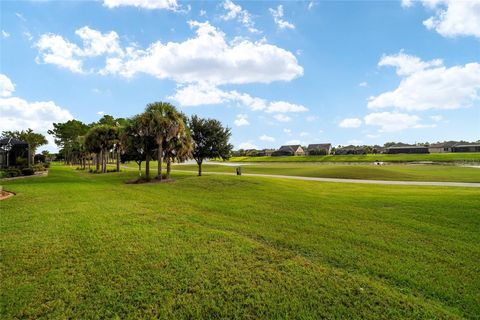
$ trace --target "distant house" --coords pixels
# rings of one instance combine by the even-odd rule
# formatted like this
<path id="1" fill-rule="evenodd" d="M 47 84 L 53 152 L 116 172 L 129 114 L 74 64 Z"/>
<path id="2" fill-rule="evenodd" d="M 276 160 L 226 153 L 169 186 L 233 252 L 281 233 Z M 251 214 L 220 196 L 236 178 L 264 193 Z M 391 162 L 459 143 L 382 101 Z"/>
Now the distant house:
<path id="1" fill-rule="evenodd" d="M 386 148 L 386 153 L 391 154 L 424 154 L 429 153 L 429 148 L 424 146 L 411 145 L 403 144 L 397 144 Z"/>
<path id="2" fill-rule="evenodd" d="M 453 152 L 453 149 L 455 145 L 459 144 L 459 142 L 455 141 L 446 141 L 446 142 L 431 144 L 428 147 L 429 152 L 432 153 L 438 153 Z"/>
<path id="3" fill-rule="evenodd" d="M 480 152 L 480 143 L 461 143 L 457 144 L 452 148 L 452 152 Z"/>
<path id="4" fill-rule="evenodd" d="M 254 156 L 258 156 L 259 155 L 259 151 L 255 149 L 249 149 L 245 150 L 245 156 L 250 156 L 250 157 Z"/>
<path id="5" fill-rule="evenodd" d="M 310 155 L 327 155 L 331 153 L 331 149 L 332 147 L 330 143 L 327 143 L 323 144 L 309 144 L 307 148 L 307 154 Z"/>
<path id="6" fill-rule="evenodd" d="M 335 149 L 335 155 L 355 155 L 366 154 L 365 148 L 351 145 L 348 146 L 340 147 Z"/>
<path id="7" fill-rule="evenodd" d="M 10 167 L 14 167 L 18 165 L 18 160 L 24 158 L 30 165 L 29 147 L 28 143 L 17 139 L 11 138 L 0 138 L 0 168 Z"/>
<path id="8" fill-rule="evenodd" d="M 284 145 L 286 146 L 281 146 L 280 149 L 279 149 L 272 153 L 272 156 L 294 156 L 305 155 L 305 153 L 303 149 L 300 145 Z"/>
<path id="9" fill-rule="evenodd" d="M 263 149 L 258 152 L 258 156 L 272 156 L 273 152 L 275 152 L 275 149 Z"/>

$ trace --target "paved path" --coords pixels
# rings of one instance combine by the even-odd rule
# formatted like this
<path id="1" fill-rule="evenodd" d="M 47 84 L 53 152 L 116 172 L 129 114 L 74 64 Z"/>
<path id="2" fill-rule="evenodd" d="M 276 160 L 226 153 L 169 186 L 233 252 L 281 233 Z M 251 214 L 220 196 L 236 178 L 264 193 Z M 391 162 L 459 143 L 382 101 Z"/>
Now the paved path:
<path id="1" fill-rule="evenodd" d="M 347 179 L 333 178 L 306 177 L 300 176 L 273 175 L 271 174 L 248 174 L 244 173 L 241 175 L 246 176 L 263 177 L 288 179 L 308 181 L 334 182 L 339 183 L 375 184 L 390 185 L 432 186 L 453 187 L 469 187 L 480 188 L 480 183 L 456 182 L 437 182 L 415 181 L 400 181 L 378 180 Z M 206 174 L 235 175 L 235 173 L 219 172 L 203 172 L 201 173 Z M 178 170 L 172 169 L 173 171 L 182 172 L 194 172 L 196 171 L 184 170 Z"/>

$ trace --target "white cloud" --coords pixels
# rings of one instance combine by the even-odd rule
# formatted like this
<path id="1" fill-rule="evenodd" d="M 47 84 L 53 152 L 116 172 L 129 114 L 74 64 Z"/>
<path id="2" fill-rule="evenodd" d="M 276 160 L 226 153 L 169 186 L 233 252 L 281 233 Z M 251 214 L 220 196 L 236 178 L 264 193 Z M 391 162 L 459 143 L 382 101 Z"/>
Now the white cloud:
<path id="1" fill-rule="evenodd" d="M 312 10 L 316 4 L 314 1 L 310 1 L 307 7 L 309 9 L 307 10 Z"/>
<path id="2" fill-rule="evenodd" d="M 230 0 L 225 0 L 223 3 L 223 7 L 226 11 L 226 13 L 220 17 L 225 21 L 232 20 L 236 20 L 245 26 L 250 32 L 257 33 L 260 31 L 256 29 L 250 13 L 239 5 Z"/>
<path id="3" fill-rule="evenodd" d="M 10 97 L 15 90 L 15 86 L 10 79 L 10 78 L 3 74 L 0 74 L 0 97 Z"/>
<path id="4" fill-rule="evenodd" d="M 124 59 L 116 59 L 111 66 L 107 65 L 103 73 L 119 74 L 128 77 L 141 73 L 149 74 L 160 79 L 171 79 L 180 83 L 192 83 L 205 82 L 218 85 L 223 84 L 268 83 L 275 81 L 289 81 L 303 74 L 303 68 L 299 66 L 296 58 L 292 53 L 276 46 L 268 44 L 264 41 L 252 42 L 248 40 L 237 40 L 229 43 L 225 38 L 225 34 L 207 22 L 202 23 L 194 21 L 188 22 L 192 28 L 196 28 L 196 36 L 183 42 L 169 42 L 165 44 L 157 41 L 144 50 L 131 48 Z"/>
<path id="5" fill-rule="evenodd" d="M 467 0 L 463 1 L 459 0 L 422 0 L 423 5 L 430 9 L 435 10 L 435 15 L 424 21 L 423 23 L 428 29 L 432 29 L 436 31 L 444 37 L 469 36 L 480 37 L 480 0 Z"/>
<path id="6" fill-rule="evenodd" d="M 424 62 L 417 58 L 400 53 L 399 55 L 383 57 L 381 61 L 383 65 L 387 65 L 396 66 L 398 75 L 401 75 L 402 79 L 397 89 L 369 98 L 368 107 L 373 109 L 391 107 L 408 110 L 447 109 L 454 109 L 471 106 L 479 99 L 480 81 L 480 63 L 470 63 L 463 65 L 455 66 L 448 68 L 437 62 L 441 60 L 433 60 L 429 62 Z"/>
<path id="7" fill-rule="evenodd" d="M 411 7 L 413 4 L 413 0 L 401 0 L 401 6 L 405 8 Z"/>
<path id="8" fill-rule="evenodd" d="M 291 133 L 291 129 L 283 129 L 283 132 L 289 134 Z"/>
<path id="9" fill-rule="evenodd" d="M 274 118 L 275 119 L 280 122 L 287 122 L 291 121 L 291 118 L 290 117 L 283 114 L 277 114 L 273 116 Z"/>
<path id="10" fill-rule="evenodd" d="M 238 114 L 235 119 L 234 124 L 238 127 L 242 126 L 246 126 L 250 125 L 250 122 L 248 120 L 248 115 L 244 114 Z"/>
<path id="11" fill-rule="evenodd" d="M 361 119 L 355 118 L 347 118 L 340 121 L 339 126 L 343 128 L 356 128 L 360 127 L 362 123 Z"/>
<path id="12" fill-rule="evenodd" d="M 300 112 L 304 112 L 308 111 L 308 109 L 302 105 L 299 105 L 290 103 L 283 101 L 274 101 L 269 104 L 269 105 L 266 110 L 267 113 L 282 113 L 293 112 L 295 113 Z"/>
<path id="13" fill-rule="evenodd" d="M 258 147 L 250 141 L 245 142 L 241 143 L 240 143 L 237 148 L 238 149 L 245 149 L 243 150 L 250 149 L 258 149 Z"/>
<path id="14" fill-rule="evenodd" d="M 378 134 L 367 134 L 366 136 L 369 138 L 373 139 L 378 138 L 381 136 Z"/>
<path id="15" fill-rule="evenodd" d="M 434 67 L 438 67 L 443 65 L 443 61 L 441 59 L 437 59 L 425 62 L 418 57 L 406 54 L 402 50 L 400 53 L 393 55 L 384 55 L 379 62 L 377 66 L 391 66 L 396 68 L 396 71 L 399 76 L 405 76 L 410 75 L 423 70 Z"/>
<path id="16" fill-rule="evenodd" d="M 309 115 L 311 116 L 308 116 L 304 119 L 308 122 L 312 122 L 315 121 L 319 119 L 319 117 L 314 115 Z"/>
<path id="17" fill-rule="evenodd" d="M 383 112 L 379 113 L 371 113 L 364 117 L 365 124 L 380 127 L 379 132 L 392 132 L 399 131 L 411 128 L 420 128 L 433 127 L 436 125 L 428 125 L 420 124 L 420 117 L 413 115 L 395 112 Z"/>
<path id="18" fill-rule="evenodd" d="M 33 38 L 32 34 L 28 31 L 24 31 L 23 34 L 23 36 L 29 40 L 30 42 Z"/>
<path id="19" fill-rule="evenodd" d="M 92 29 L 87 26 L 85 26 L 75 31 L 75 34 L 80 37 L 83 41 L 83 49 L 77 52 L 77 54 L 82 56 L 93 57 L 105 54 L 116 54 L 123 55 L 123 52 L 120 46 L 118 41 L 119 37 L 117 33 L 113 31 L 103 34 L 96 30 Z"/>
<path id="20" fill-rule="evenodd" d="M 77 73 L 83 73 L 82 65 L 84 57 L 95 57 L 107 54 L 112 55 L 123 56 L 123 51 L 120 47 L 118 34 L 114 30 L 104 34 L 87 26 L 76 30 L 75 33 L 83 42 L 82 48 L 58 35 L 52 34 L 43 34 L 35 45 L 39 51 L 39 55 L 36 59 L 37 63 L 44 63 L 53 64 L 70 70 Z"/>
<path id="21" fill-rule="evenodd" d="M 280 29 L 295 29 L 295 25 L 283 19 L 284 14 L 283 7 L 282 5 L 278 5 L 277 9 L 269 8 L 270 13 L 271 13 L 275 23 Z"/>
<path id="22" fill-rule="evenodd" d="M 5 39 L 9 37 L 10 37 L 10 33 L 9 33 L 2 29 L 1 32 L 2 37 Z"/>
<path id="23" fill-rule="evenodd" d="M 442 115 L 432 115 L 434 116 L 430 116 L 430 120 L 431 119 L 436 122 L 439 122 L 443 120 L 444 119 Z"/>
<path id="24" fill-rule="evenodd" d="M 35 131 L 43 134 L 49 139 L 49 148 L 55 150 L 53 139 L 47 133 L 48 130 L 53 128 L 53 122 L 64 122 L 73 119 L 73 117 L 68 110 L 58 106 L 52 101 L 29 102 L 19 97 L 10 97 L 14 91 L 14 88 L 10 87 L 11 81 L 7 76 L 1 74 L 0 77 L 2 97 L 0 100 L 0 127 L 3 130 L 24 130 L 30 128 Z M 2 86 L 7 82 L 7 90 Z"/>
<path id="25" fill-rule="evenodd" d="M 275 138 L 264 134 L 258 138 L 262 141 L 269 142 L 274 142 L 275 140 Z"/>
<path id="26" fill-rule="evenodd" d="M 104 0 L 103 5 L 109 8 L 114 8 L 122 6 L 133 6 L 138 8 L 149 9 L 164 9 L 169 10 L 176 11 L 179 7 L 176 0 Z"/>
<path id="27" fill-rule="evenodd" d="M 207 12 L 204 10 L 200 10 L 199 15 L 199 16 L 203 17 L 206 16 Z"/>
<path id="28" fill-rule="evenodd" d="M 106 115 L 105 114 L 105 112 L 103 111 L 98 111 L 96 114 L 100 116 Z"/>
<path id="29" fill-rule="evenodd" d="M 301 132 L 300 135 L 300 137 L 304 137 L 309 135 L 309 133 L 307 132 Z"/>
<path id="30" fill-rule="evenodd" d="M 365 82 L 361 82 L 357 85 L 360 87 L 368 87 L 368 83 L 364 81 Z"/>
<path id="31" fill-rule="evenodd" d="M 15 14 L 18 18 L 24 22 L 28 21 L 27 20 L 22 14 L 16 12 Z"/>
<path id="32" fill-rule="evenodd" d="M 78 58 L 78 55 L 81 51 L 77 45 L 67 41 L 60 36 L 52 34 L 43 34 L 35 45 L 39 50 L 39 55 L 36 59 L 36 63 L 45 63 L 57 65 L 57 66 L 68 69 L 73 72 L 78 73 L 82 73 L 82 60 Z"/>

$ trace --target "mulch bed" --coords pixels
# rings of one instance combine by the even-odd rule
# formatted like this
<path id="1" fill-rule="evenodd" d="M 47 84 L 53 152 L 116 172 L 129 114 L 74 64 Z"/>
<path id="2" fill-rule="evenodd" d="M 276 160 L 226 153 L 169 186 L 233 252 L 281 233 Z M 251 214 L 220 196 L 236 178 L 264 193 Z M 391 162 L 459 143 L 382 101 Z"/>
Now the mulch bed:
<path id="1" fill-rule="evenodd" d="M 0 192 L 0 201 L 3 200 L 7 199 L 15 195 L 14 193 L 10 192 L 8 192 L 3 190 L 1 191 Z"/>

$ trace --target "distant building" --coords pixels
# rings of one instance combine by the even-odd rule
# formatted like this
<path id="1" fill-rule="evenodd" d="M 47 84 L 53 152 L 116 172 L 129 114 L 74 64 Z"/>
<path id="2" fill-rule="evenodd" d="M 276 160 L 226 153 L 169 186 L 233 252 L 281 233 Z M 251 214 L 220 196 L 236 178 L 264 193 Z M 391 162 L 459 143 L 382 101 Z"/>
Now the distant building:
<path id="1" fill-rule="evenodd" d="M 429 152 L 432 153 L 438 153 L 453 152 L 453 149 L 455 145 L 459 144 L 459 142 L 455 141 L 446 141 L 446 142 L 431 144 L 428 147 Z"/>
<path id="2" fill-rule="evenodd" d="M 17 139 L 11 138 L 0 138 L 0 168 L 10 167 L 14 167 L 18 165 L 17 161 L 22 158 L 30 165 L 29 147 L 28 143 Z"/>
<path id="3" fill-rule="evenodd" d="M 452 148 L 452 152 L 480 152 L 480 143 L 461 143 L 457 144 Z"/>
<path id="4" fill-rule="evenodd" d="M 391 154 L 424 154 L 429 153 L 429 148 L 424 146 L 411 145 L 401 144 L 397 144 L 386 148 L 386 153 Z"/>
<path id="5" fill-rule="evenodd" d="M 281 146 L 280 149 L 272 153 L 272 156 L 294 156 L 305 155 L 305 153 L 303 149 L 300 145 L 283 145 L 285 146 Z"/>
<path id="6" fill-rule="evenodd" d="M 258 156 L 259 152 L 259 150 L 253 149 L 248 149 L 246 150 L 245 151 L 245 156 Z"/>
<path id="7" fill-rule="evenodd" d="M 263 149 L 258 152 L 258 156 L 272 156 L 273 152 L 275 152 L 275 149 Z"/>
<path id="8" fill-rule="evenodd" d="M 327 155 L 331 153 L 331 151 L 332 147 L 330 143 L 327 143 L 323 144 L 309 144 L 307 148 L 307 154 L 310 155 Z"/>

